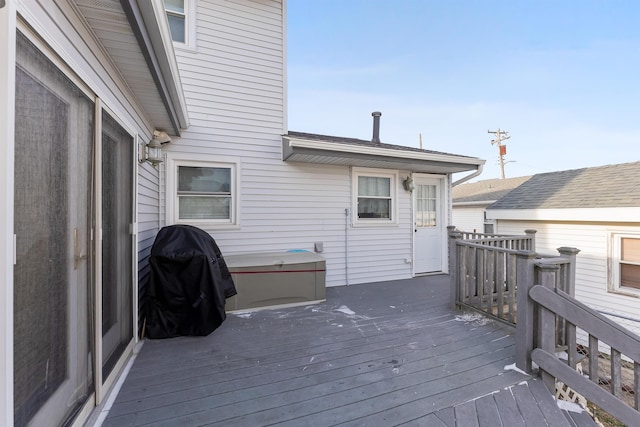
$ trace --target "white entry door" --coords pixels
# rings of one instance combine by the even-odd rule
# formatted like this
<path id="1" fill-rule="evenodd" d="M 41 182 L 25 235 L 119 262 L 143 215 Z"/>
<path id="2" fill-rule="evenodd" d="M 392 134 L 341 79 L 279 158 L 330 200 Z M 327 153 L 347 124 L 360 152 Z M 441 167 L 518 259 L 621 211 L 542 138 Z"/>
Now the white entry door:
<path id="1" fill-rule="evenodd" d="M 415 189 L 413 193 L 415 218 L 414 231 L 414 270 L 416 274 L 442 271 L 444 230 L 443 225 L 443 212 L 444 214 L 442 195 L 443 179 L 414 174 Z"/>

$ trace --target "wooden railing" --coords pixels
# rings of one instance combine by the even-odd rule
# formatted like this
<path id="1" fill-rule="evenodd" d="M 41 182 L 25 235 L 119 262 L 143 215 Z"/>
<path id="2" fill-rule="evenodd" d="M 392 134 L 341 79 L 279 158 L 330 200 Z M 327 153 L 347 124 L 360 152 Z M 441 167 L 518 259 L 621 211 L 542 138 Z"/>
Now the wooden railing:
<path id="1" fill-rule="evenodd" d="M 523 251 L 533 251 L 535 247 L 535 230 L 527 230 L 525 236 L 513 236 L 463 232 L 451 227 L 449 229 L 450 246 L 450 252 L 449 256 L 451 265 L 450 271 L 452 280 L 451 293 L 451 299 L 452 305 L 458 307 L 463 306 L 477 310 L 500 320 L 515 324 L 517 311 L 516 290 L 517 254 Z"/>
<path id="2" fill-rule="evenodd" d="M 560 262 L 544 260 L 533 262 L 535 280 L 519 281 L 520 291 L 529 301 L 525 307 L 521 306 L 521 315 L 536 321 L 529 323 L 519 322 L 516 331 L 516 364 L 521 369 L 532 372 L 532 362 L 538 365 L 541 378 L 551 391 L 555 391 L 556 381 L 562 382 L 622 422 L 630 426 L 640 425 L 640 337 L 576 300 L 564 291 L 557 288 L 558 278 L 563 274 Z M 579 346 L 583 350 L 579 353 L 576 338 L 577 327 L 588 335 L 588 346 Z M 588 356 L 588 378 L 576 370 L 579 360 Z M 623 369 L 628 372 L 633 382 L 624 385 L 624 393 L 633 398 L 631 403 L 623 397 Z M 557 330 L 560 323 L 564 324 L 565 337 L 558 337 Z M 610 349 L 608 356 L 602 357 L 600 351 L 605 347 Z M 563 348 L 567 358 L 557 356 L 559 348 Z M 601 383 L 604 376 L 608 385 L 604 388 Z"/>
<path id="3" fill-rule="evenodd" d="M 640 425 L 640 337 L 575 299 L 575 265 L 579 249 L 564 247 L 558 249 L 559 256 L 543 256 L 535 252 L 535 231 L 529 229 L 526 236 L 508 236 L 461 232 L 449 227 L 449 250 L 451 285 L 451 303 L 457 307 L 468 307 L 516 326 L 516 366 L 527 372 L 533 372 L 533 362 L 538 366 L 540 375 L 549 389 L 554 393 L 557 381 L 562 382 L 619 420 L 629 425 Z M 580 359 L 588 356 L 588 379 L 576 370 Z M 583 331 L 588 343 L 577 344 L 577 330 Z M 624 376 L 632 378 L 631 385 L 622 382 Z M 603 376 L 610 385 L 604 388 L 601 383 Z M 603 356 L 600 351 L 606 348 L 609 354 Z M 609 373 L 603 373 L 603 360 Z M 634 402 L 627 403 L 630 395 Z"/>

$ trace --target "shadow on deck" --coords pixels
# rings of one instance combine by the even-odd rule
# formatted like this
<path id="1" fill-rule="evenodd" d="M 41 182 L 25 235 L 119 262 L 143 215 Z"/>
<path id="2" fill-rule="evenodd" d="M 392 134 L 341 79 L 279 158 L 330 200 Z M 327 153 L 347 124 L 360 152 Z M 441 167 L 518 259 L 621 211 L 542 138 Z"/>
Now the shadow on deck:
<path id="1" fill-rule="evenodd" d="M 572 421 L 562 412 L 541 382 L 507 367 L 514 364 L 514 328 L 475 314 L 452 311 L 449 307 L 449 277 L 440 275 L 399 281 L 329 288 L 325 304 L 240 314 L 231 313 L 223 325 L 207 337 L 184 337 L 165 340 L 146 340 L 105 420 L 104 426 L 181 426 L 204 425 L 249 426 L 409 425 L 440 426 L 595 425 L 580 421 L 580 414 Z"/>

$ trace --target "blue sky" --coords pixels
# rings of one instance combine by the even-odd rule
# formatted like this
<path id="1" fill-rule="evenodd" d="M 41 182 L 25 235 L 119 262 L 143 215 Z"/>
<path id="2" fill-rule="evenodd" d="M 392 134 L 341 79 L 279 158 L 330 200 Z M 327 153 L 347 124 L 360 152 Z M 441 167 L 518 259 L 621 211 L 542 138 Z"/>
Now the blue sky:
<path id="1" fill-rule="evenodd" d="M 640 2 L 635 1 L 401 0 L 288 0 L 288 126 L 290 130 L 365 139 L 371 139 L 372 111 L 381 111 L 381 141 L 392 144 L 417 146 L 422 132 L 423 148 L 487 159 L 481 179 L 500 178 L 497 149 L 486 130 L 509 130 L 505 171 L 507 177 L 640 160 Z"/>

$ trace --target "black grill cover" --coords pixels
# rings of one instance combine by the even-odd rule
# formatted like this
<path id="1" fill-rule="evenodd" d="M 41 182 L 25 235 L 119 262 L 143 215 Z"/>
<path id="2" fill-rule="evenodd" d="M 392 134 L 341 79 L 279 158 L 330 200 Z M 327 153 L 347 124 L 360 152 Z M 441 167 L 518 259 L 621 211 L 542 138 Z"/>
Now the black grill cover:
<path id="1" fill-rule="evenodd" d="M 178 336 L 201 336 L 209 334 L 222 324 L 226 317 L 224 306 L 226 298 L 236 295 L 236 290 L 231 276 L 221 253 L 214 239 L 206 232 L 196 227 L 185 225 L 174 225 L 162 228 L 157 235 L 151 250 L 149 261 L 151 268 L 150 279 L 146 293 L 146 335 L 151 338 L 166 338 Z"/>

